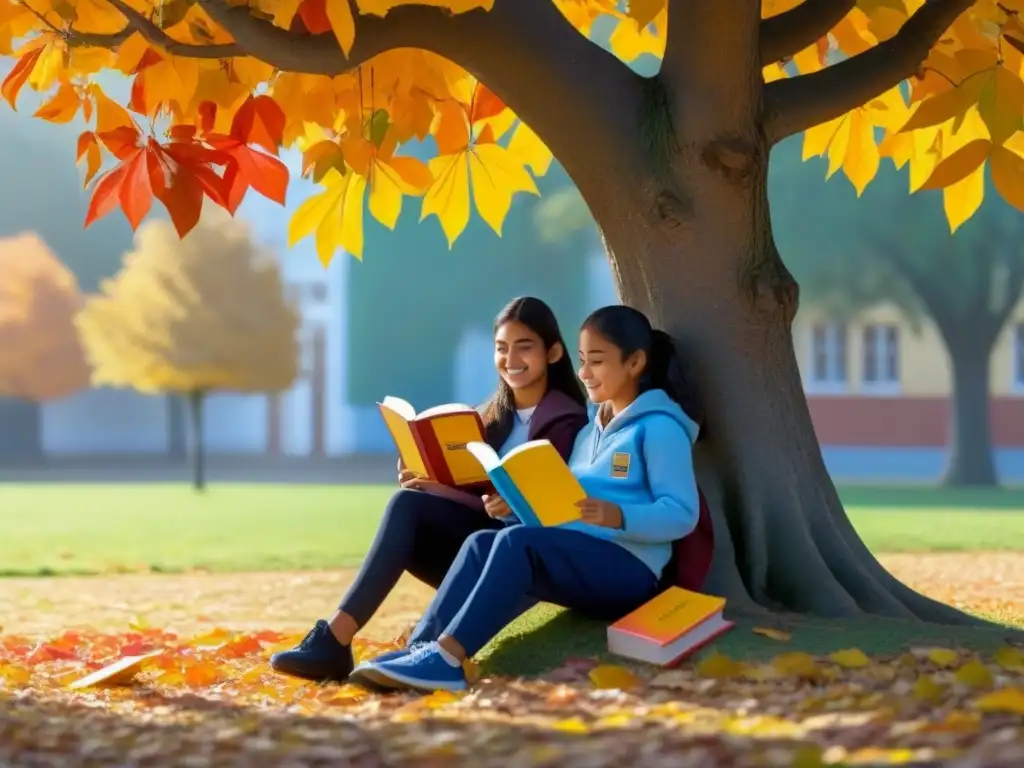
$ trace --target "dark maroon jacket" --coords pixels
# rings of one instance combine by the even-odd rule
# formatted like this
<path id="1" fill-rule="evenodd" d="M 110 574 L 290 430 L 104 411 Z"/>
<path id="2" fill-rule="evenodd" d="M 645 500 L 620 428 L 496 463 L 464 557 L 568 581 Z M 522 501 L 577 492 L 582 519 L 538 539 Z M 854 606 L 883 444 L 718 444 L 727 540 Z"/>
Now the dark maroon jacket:
<path id="1" fill-rule="evenodd" d="M 588 421 L 588 416 L 585 406 L 559 390 L 552 389 L 547 392 L 538 405 L 530 421 L 528 439 L 533 440 L 548 439 L 563 457 L 568 462 L 577 434 Z M 488 425 L 486 439 L 489 445 L 497 451 L 504 443 L 513 429 L 513 419 L 517 417 L 513 413 L 508 415 L 499 423 Z"/>

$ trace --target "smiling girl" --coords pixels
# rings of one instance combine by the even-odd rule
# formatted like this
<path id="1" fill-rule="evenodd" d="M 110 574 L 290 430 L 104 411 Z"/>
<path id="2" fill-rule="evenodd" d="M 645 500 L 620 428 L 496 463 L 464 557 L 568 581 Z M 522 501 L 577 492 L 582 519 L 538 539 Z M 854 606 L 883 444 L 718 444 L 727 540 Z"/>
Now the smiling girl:
<path id="1" fill-rule="evenodd" d="M 270 661 L 276 671 L 312 680 L 345 681 L 354 666 L 351 644 L 357 631 L 371 618 L 405 571 L 436 588 L 441 583 L 464 543 L 475 532 L 501 530 L 510 509 L 496 496 L 488 496 L 486 505 L 480 496 L 418 478 L 400 465 L 398 479 L 401 487 L 388 504 L 376 536 L 356 578 L 332 618 L 319 621 L 296 648 L 275 654 Z M 584 398 L 552 310 L 542 300 L 523 296 L 508 303 L 494 323 L 494 362 L 499 378 L 497 392 L 482 409 L 487 441 L 501 455 L 529 440 L 549 439 L 566 459 L 578 432 L 587 422 Z M 434 640 L 442 629 L 427 621 L 419 626 L 410 641 L 427 636 Z"/>
<path id="2" fill-rule="evenodd" d="M 623 617 L 656 595 L 674 543 L 693 531 L 699 519 L 699 498 L 690 454 L 698 433 L 697 423 L 684 411 L 672 382 L 679 380 L 676 355 L 670 337 L 653 329 L 644 314 L 625 306 L 609 306 L 596 311 L 585 321 L 580 334 L 580 377 L 592 401 L 600 405 L 592 422 L 579 433 L 568 464 L 588 495 L 579 505 L 582 520 L 557 527 L 511 526 L 477 532 L 466 540 L 420 625 L 436 628 L 433 635 L 424 631 L 408 649 L 359 666 L 350 679 L 354 683 L 430 690 L 466 688 L 462 664 L 519 614 L 528 599 L 552 602 L 608 622 Z"/>

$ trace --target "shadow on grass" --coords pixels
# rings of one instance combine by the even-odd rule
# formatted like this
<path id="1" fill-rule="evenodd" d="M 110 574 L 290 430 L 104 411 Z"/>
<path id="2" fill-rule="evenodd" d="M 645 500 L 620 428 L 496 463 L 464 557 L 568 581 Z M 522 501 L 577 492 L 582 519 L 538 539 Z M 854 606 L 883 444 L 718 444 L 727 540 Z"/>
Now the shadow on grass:
<path id="1" fill-rule="evenodd" d="M 758 622 L 738 617 L 735 628 L 696 655 L 697 662 L 709 654 L 720 653 L 739 660 L 759 661 L 791 651 L 822 655 L 856 647 L 868 655 L 894 655 L 914 646 L 934 646 L 964 649 L 977 652 L 990 652 L 1009 642 L 1024 643 L 1024 630 L 997 623 L 979 627 L 955 627 L 893 619 L 865 617 L 854 620 L 825 620 L 796 615 L 781 614 Z M 614 662 L 616 658 L 607 653 L 606 624 L 589 620 L 569 611 L 545 604 L 536 607 L 511 624 L 478 655 L 485 674 L 516 676 L 539 676 L 574 658 L 595 658 L 603 662 Z M 783 630 L 791 634 L 790 641 L 780 642 L 752 632 L 758 626 Z"/>

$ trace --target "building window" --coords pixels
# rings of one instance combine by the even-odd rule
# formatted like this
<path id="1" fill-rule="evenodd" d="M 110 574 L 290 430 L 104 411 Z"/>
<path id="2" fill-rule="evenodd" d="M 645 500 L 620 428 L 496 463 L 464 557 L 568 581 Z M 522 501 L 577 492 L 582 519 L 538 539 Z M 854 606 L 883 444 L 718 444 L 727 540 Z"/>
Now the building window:
<path id="1" fill-rule="evenodd" d="M 1014 336 L 1013 353 L 1014 357 L 1013 366 L 1014 386 L 1017 388 L 1024 388 L 1024 323 L 1017 323 L 1014 327 Z"/>
<path id="2" fill-rule="evenodd" d="M 815 325 L 812 330 L 810 385 L 814 390 L 845 390 L 847 383 L 847 329 L 844 323 L 824 323 Z"/>
<path id="3" fill-rule="evenodd" d="M 878 389 L 891 391 L 899 386 L 899 334 L 897 326 L 870 324 L 863 328 L 863 355 L 862 382 L 867 390 Z"/>

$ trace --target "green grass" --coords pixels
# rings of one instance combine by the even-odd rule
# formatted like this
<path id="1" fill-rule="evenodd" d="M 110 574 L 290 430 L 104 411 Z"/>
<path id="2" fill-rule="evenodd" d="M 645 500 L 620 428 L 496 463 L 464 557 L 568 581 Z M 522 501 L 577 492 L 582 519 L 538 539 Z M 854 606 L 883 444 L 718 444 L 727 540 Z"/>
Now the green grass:
<path id="1" fill-rule="evenodd" d="M 202 569 L 222 572 L 333 568 L 357 565 L 370 544 L 384 506 L 393 489 L 385 486 L 215 485 L 202 496 L 178 485 L 115 485 L 87 484 L 79 485 L 0 485 L 0 575 L 86 574 L 144 566 L 159 571 Z M 843 491 L 851 519 L 871 549 L 877 552 L 1024 550 L 1024 492 L 1014 490 L 964 493 L 915 488 L 859 488 Z"/>

